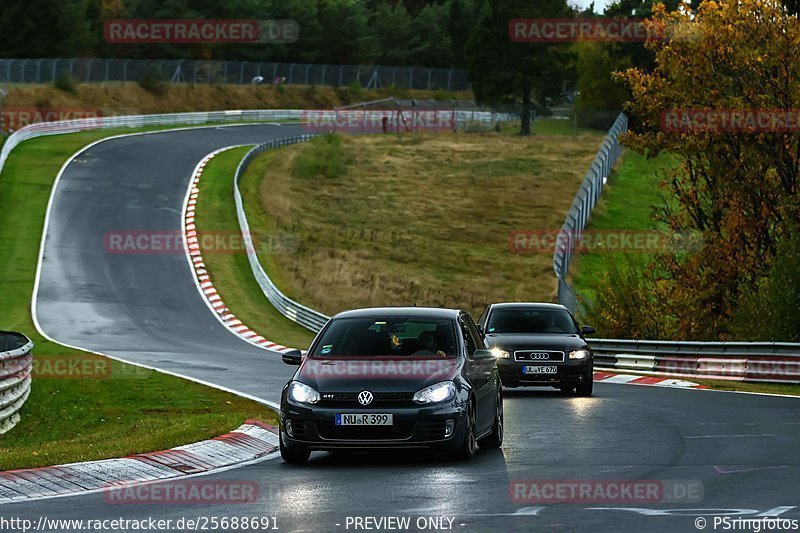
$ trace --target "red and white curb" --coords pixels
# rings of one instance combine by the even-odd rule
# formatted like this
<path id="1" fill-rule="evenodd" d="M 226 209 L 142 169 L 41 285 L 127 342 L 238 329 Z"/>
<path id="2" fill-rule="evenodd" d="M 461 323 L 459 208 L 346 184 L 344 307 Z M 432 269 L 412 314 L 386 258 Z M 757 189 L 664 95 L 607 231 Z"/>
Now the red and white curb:
<path id="1" fill-rule="evenodd" d="M 676 388 L 707 389 L 708 387 L 689 381 L 659 377 L 642 376 L 596 371 L 593 376 L 593 382 L 640 385 Z"/>
<path id="2" fill-rule="evenodd" d="M 189 192 L 184 210 L 184 218 L 183 231 L 190 262 L 199 290 L 217 317 L 227 329 L 247 342 L 266 349 L 283 353 L 293 349 L 268 340 L 244 324 L 228 309 L 214 286 L 203 260 L 196 224 L 196 209 L 200 193 L 199 183 L 206 166 L 211 159 L 231 147 L 218 150 L 207 155 L 198 165 L 193 174 Z"/>
<path id="3" fill-rule="evenodd" d="M 258 459 L 277 450 L 279 446 L 278 429 L 256 420 L 248 420 L 236 430 L 216 438 L 159 452 L 138 454 L 123 458 L 69 464 L 58 466 L 0 472 L 0 503 L 63 496 L 92 491 L 101 491 L 133 483 L 143 483 L 171 479 L 210 471 Z"/>

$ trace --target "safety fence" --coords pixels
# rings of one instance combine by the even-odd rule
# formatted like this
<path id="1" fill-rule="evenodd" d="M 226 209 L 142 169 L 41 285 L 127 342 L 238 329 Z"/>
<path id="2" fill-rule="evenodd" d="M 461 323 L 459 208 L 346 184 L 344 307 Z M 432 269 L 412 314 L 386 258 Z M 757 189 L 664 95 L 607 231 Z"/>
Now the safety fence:
<path id="1" fill-rule="evenodd" d="M 638 372 L 753 381 L 798 382 L 798 367 L 800 363 L 800 344 L 782 343 L 722 343 L 594 339 L 589 342 L 596 353 L 596 367 Z M 250 110 L 115 117 L 35 124 L 21 129 L 10 136 L 0 153 L 0 171 L 12 149 L 25 140 L 47 135 L 69 133 L 96 128 L 114 128 L 165 125 L 200 125 L 217 122 L 230 123 L 304 119 L 304 110 Z M 25 377 L 25 369 L 30 367 L 30 350 L 33 344 L 21 334 L 0 334 L 0 342 L 23 342 L 19 346 L 0 344 L 0 350 L 10 350 L 14 355 L 0 354 L 0 394 L 0 433 L 11 428 L 18 419 L 17 411 L 27 397 L 30 386 L 30 371 Z M 302 305 L 282 293 L 269 278 L 254 254 L 248 258 L 255 277 L 268 299 L 283 315 L 312 331 L 318 331 L 328 319 L 326 315 Z M 592 199 L 577 202 L 585 216 L 567 216 L 573 227 L 583 228 L 588 218 L 587 208 L 596 202 L 603 184 L 620 153 L 618 134 L 626 130 L 627 120 L 620 114 L 602 149 L 590 171 L 594 185 L 581 190 L 594 194 Z M 240 226 L 249 249 L 254 249 L 238 185 L 240 178 L 256 156 L 264 151 L 309 140 L 313 135 L 307 134 L 272 141 L 256 146 L 242 160 L 236 170 L 235 199 Z M 496 121 L 514 119 L 509 115 L 480 112 L 456 111 L 456 126 L 468 120 Z M 566 273 L 569 261 L 566 251 L 557 249 L 565 254 L 561 262 L 554 261 L 557 273 Z M 335 119 L 337 111 L 330 110 Z"/>
<path id="2" fill-rule="evenodd" d="M 800 383 L 800 343 L 742 342 L 707 342 L 595 339 L 588 341 L 595 354 L 595 368 L 602 369 L 682 377 L 695 377 L 733 381 Z"/>
<path id="3" fill-rule="evenodd" d="M 329 317 L 319 312 L 302 305 L 296 302 L 281 292 L 269 277 L 259 261 L 252 238 L 248 221 L 244 209 L 242 196 L 239 187 L 240 181 L 244 173 L 255 158 L 260 154 L 268 150 L 308 141 L 313 135 L 302 135 L 273 140 L 259 145 L 250 150 L 239 163 L 235 173 L 234 196 L 238 219 L 245 245 L 245 249 L 249 250 L 248 259 L 254 276 L 266 297 L 279 312 L 287 318 L 316 333 L 325 325 Z"/>
<path id="4" fill-rule="evenodd" d="M 0 434 L 7 432 L 13 428 L 20 420 L 19 412 L 30 394 L 33 359 L 31 352 L 34 346 L 33 342 L 24 335 L 20 333 L 0 331 Z"/>
<path id="5" fill-rule="evenodd" d="M 556 241 L 553 260 L 554 271 L 558 281 L 558 301 L 574 313 L 577 308 L 577 299 L 573 290 L 569 285 L 567 278 L 574 251 L 581 241 L 583 232 L 593 209 L 600 197 L 604 186 L 622 152 L 619 136 L 627 131 L 628 120 L 626 114 L 620 113 L 604 140 L 573 201 Z"/>
<path id="6" fill-rule="evenodd" d="M 42 122 L 25 126 L 9 136 L 0 151 L 0 173 L 8 156 L 14 148 L 24 141 L 43 136 L 72 133 L 96 129 L 123 128 L 138 128 L 154 126 L 201 126 L 207 124 L 227 123 L 232 124 L 284 121 L 300 122 L 315 132 L 344 130 L 359 133 L 380 131 L 385 117 L 389 124 L 397 123 L 398 127 L 391 131 L 414 131 L 418 129 L 413 121 L 414 116 L 424 123 L 441 121 L 446 126 L 438 129 L 458 129 L 461 124 L 483 122 L 489 124 L 514 119 L 512 114 L 472 110 L 419 110 L 412 113 L 400 110 L 314 110 L 274 109 L 270 110 L 233 110 L 204 112 L 101 117 L 52 122 Z M 396 117 L 403 114 L 413 120 L 410 125 L 406 119 L 401 120 Z"/>
<path id="7" fill-rule="evenodd" d="M 40 59 L 0 59 L 0 83 L 30 84 L 35 83 L 53 83 L 63 73 L 67 73 L 75 80 L 82 83 L 140 81 L 148 68 L 157 67 L 162 77 L 175 83 L 220 84 L 279 83 L 306 85 L 335 86 L 347 86 L 354 84 L 367 88 L 390 86 L 408 89 L 462 91 L 471 88 L 466 70 L 402 66 L 348 65 L 256 62 L 238 61 L 130 59 L 112 58 L 44 58 Z"/>

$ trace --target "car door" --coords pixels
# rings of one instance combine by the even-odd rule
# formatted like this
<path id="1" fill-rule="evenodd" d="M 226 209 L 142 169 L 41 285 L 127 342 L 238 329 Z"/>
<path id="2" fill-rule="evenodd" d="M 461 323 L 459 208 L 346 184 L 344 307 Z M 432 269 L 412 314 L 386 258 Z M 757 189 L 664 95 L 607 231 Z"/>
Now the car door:
<path id="1" fill-rule="evenodd" d="M 491 426 L 495 417 L 495 397 L 499 379 L 495 360 L 475 360 L 473 353 L 478 349 L 485 349 L 485 345 L 470 316 L 464 313 L 460 320 L 460 327 L 467 351 L 476 398 L 476 412 L 477 418 L 476 425 L 479 432 Z"/>

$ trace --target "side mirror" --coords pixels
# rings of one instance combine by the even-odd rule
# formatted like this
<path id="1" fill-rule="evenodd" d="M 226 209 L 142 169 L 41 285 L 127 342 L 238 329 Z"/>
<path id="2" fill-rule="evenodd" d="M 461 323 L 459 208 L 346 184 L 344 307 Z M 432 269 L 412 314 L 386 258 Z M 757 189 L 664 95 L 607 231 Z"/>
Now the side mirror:
<path id="1" fill-rule="evenodd" d="M 591 326 L 584 325 L 581 329 L 581 333 L 584 335 L 588 335 L 593 334 L 597 331 L 596 330 L 595 328 Z"/>
<path id="2" fill-rule="evenodd" d="M 282 353 L 282 360 L 285 364 L 292 365 L 300 365 L 302 358 L 302 353 L 299 349 L 294 349 L 286 352 Z"/>
<path id="3" fill-rule="evenodd" d="M 477 361 L 494 360 L 495 357 L 490 350 L 486 349 L 476 349 L 473 355 L 473 359 Z"/>

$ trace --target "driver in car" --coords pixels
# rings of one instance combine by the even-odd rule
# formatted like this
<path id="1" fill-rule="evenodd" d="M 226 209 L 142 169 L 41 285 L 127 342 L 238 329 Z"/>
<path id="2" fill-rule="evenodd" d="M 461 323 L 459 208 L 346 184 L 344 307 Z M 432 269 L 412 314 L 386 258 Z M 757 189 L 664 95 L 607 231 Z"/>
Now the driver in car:
<path id="1" fill-rule="evenodd" d="M 417 356 L 429 356 L 436 355 L 444 358 L 446 355 L 443 351 L 437 350 L 438 346 L 435 334 L 430 331 L 423 331 L 418 337 L 418 350 L 411 355 Z"/>

